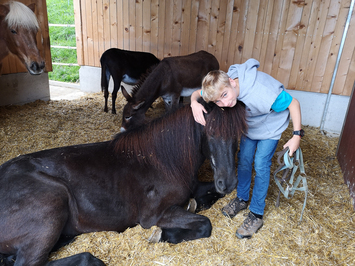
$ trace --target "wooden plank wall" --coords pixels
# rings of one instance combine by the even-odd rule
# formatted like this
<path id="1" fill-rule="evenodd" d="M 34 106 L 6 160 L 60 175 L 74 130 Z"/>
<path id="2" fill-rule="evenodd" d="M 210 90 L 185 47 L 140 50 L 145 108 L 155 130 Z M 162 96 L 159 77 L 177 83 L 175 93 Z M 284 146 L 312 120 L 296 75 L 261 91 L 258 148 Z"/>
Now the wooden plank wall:
<path id="1" fill-rule="evenodd" d="M 46 0 L 16 0 L 27 5 L 32 3 L 36 3 L 35 13 L 38 19 L 40 30 L 37 35 L 37 45 L 43 58 L 45 58 L 46 68 L 45 66 L 45 71 L 48 72 L 52 71 L 52 66 L 50 50 L 49 30 L 48 25 L 48 20 L 47 11 Z M 9 54 L 2 62 L 2 69 L 0 74 L 8 74 L 13 73 L 28 72 L 26 68 L 16 56 Z M 3 4 L 9 2 L 9 0 L 0 0 L 0 4 Z"/>
<path id="2" fill-rule="evenodd" d="M 289 89 L 328 93 L 351 0 L 184 0 L 74 0 L 74 5 L 79 65 L 100 67 L 99 57 L 107 49 L 113 47 L 129 50 L 151 52 L 161 59 L 165 57 L 189 54 L 201 50 L 205 50 L 215 55 L 219 62 L 222 70 L 227 71 L 231 64 L 244 62 L 252 57 L 260 61 L 260 70 L 266 72 L 282 82 Z M 355 14 L 353 14 L 334 86 L 333 94 L 350 96 L 355 76 L 355 57 L 354 53 L 355 39 Z"/>

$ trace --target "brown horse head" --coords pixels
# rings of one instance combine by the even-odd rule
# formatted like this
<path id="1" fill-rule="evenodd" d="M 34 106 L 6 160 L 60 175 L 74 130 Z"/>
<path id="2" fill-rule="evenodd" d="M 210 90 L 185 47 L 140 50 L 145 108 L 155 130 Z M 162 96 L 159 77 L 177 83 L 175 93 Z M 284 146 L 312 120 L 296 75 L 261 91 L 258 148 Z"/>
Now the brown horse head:
<path id="1" fill-rule="evenodd" d="M 19 2 L 13 1 L 6 4 L 0 4 L 0 44 L 1 48 L 0 55 L 0 70 L 1 68 L 1 61 L 10 53 L 11 53 L 18 57 L 21 62 L 25 65 L 30 74 L 34 75 L 41 74 L 44 70 L 45 64 L 44 60 L 41 56 L 37 46 L 37 33 L 39 29 L 38 21 L 34 13 L 35 4 L 31 4 L 27 6 Z"/>

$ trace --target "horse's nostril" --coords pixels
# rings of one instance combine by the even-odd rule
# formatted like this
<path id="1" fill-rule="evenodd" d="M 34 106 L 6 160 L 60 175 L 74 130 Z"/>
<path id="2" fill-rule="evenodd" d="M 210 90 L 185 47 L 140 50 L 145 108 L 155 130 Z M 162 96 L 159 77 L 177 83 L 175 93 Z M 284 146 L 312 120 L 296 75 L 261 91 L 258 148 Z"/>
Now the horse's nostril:
<path id="1" fill-rule="evenodd" d="M 45 63 L 43 62 L 42 61 L 39 65 L 37 62 L 33 61 L 31 64 L 30 68 L 34 71 L 43 70 L 45 67 Z"/>
<path id="2" fill-rule="evenodd" d="M 218 180 L 217 185 L 219 189 L 222 193 L 223 190 L 224 192 L 226 188 L 224 181 L 222 180 Z"/>
<path id="3" fill-rule="evenodd" d="M 32 70 L 36 70 L 40 67 L 39 66 L 36 62 L 32 62 L 31 64 L 31 68 Z"/>

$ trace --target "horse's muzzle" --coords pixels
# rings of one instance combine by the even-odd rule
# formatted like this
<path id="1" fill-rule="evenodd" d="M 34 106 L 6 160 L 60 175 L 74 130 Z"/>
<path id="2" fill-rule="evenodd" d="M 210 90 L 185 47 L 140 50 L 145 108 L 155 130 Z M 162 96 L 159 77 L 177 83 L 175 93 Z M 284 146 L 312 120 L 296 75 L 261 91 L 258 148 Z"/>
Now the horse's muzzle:
<path id="1" fill-rule="evenodd" d="M 227 178 L 221 177 L 223 178 L 215 178 L 215 187 L 217 192 L 223 194 L 228 194 L 234 190 L 237 184 L 237 177 L 234 175 L 233 177 Z"/>
<path id="2" fill-rule="evenodd" d="M 28 70 L 31 75 L 38 75 L 42 73 L 43 73 L 45 66 L 45 62 L 43 61 L 39 63 L 34 61 L 32 61 L 30 65 L 29 67 L 28 65 Z"/>

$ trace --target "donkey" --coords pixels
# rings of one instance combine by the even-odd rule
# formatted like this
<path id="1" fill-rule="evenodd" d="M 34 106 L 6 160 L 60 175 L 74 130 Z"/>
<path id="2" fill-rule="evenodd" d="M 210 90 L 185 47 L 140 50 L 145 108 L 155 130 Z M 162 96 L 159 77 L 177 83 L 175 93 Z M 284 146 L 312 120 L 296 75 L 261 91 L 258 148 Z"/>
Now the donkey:
<path id="1" fill-rule="evenodd" d="M 122 87 L 122 92 L 128 103 L 124 106 L 123 113 L 121 131 L 125 131 L 129 128 L 142 124 L 145 120 L 145 113 L 154 101 L 160 96 L 164 99 L 166 111 L 170 111 L 176 109 L 179 105 L 180 96 L 186 97 L 190 96 L 193 92 L 201 87 L 202 80 L 208 72 L 219 69 L 219 64 L 215 56 L 203 50 L 189 55 L 164 58 L 159 64 L 146 78 L 143 82 L 139 82 L 132 90 L 132 96 L 128 94 L 126 90 Z"/>
<path id="2" fill-rule="evenodd" d="M 108 113 L 108 108 L 107 104 L 109 93 L 108 88 L 109 84 L 110 76 L 112 76 L 114 84 L 114 88 L 112 94 L 112 114 L 116 114 L 115 103 L 117 97 L 117 93 L 120 87 L 121 82 L 131 85 L 135 85 L 139 80 L 142 74 L 146 72 L 148 68 L 158 64 L 160 60 L 150 53 L 144 52 L 140 52 L 123 50 L 115 48 L 112 48 L 105 51 L 101 56 L 100 61 L 102 69 L 101 78 L 101 88 L 104 93 L 105 100 L 105 104 L 104 111 Z"/>

